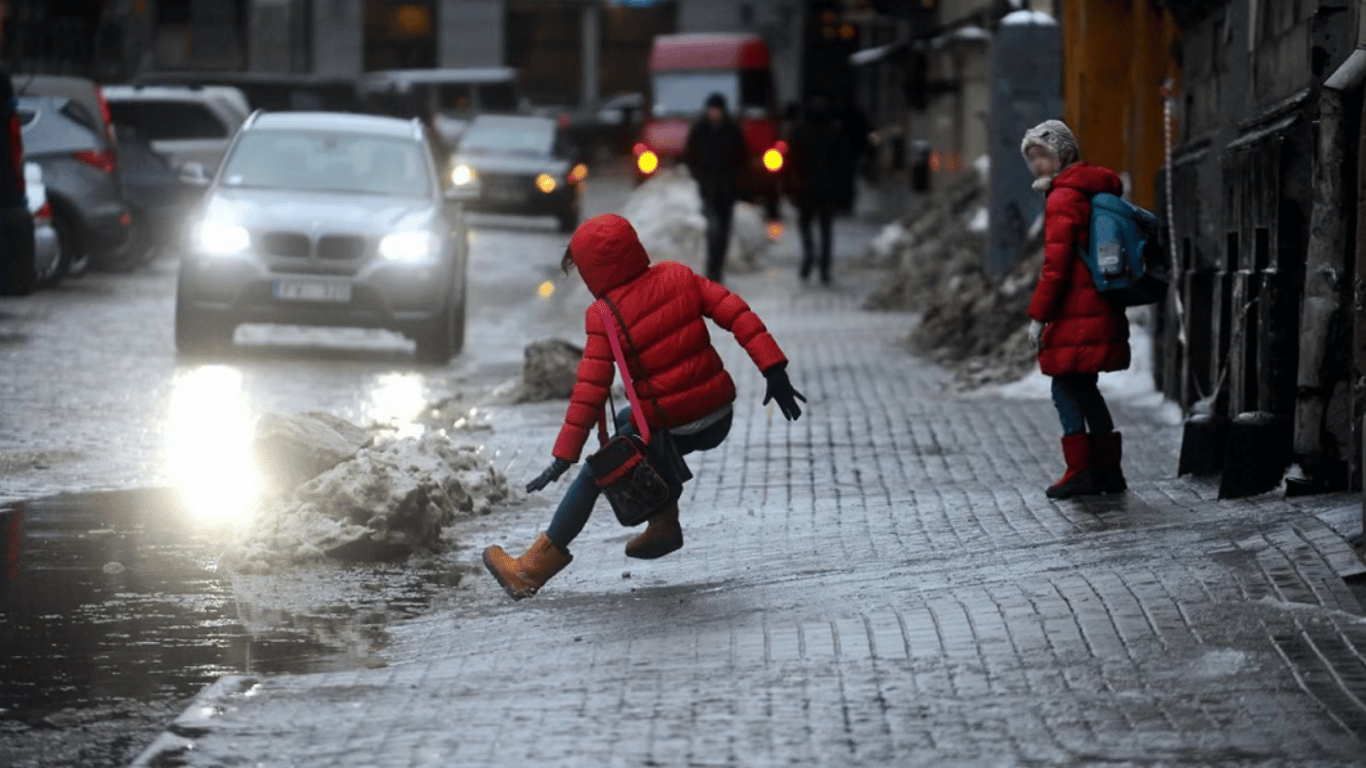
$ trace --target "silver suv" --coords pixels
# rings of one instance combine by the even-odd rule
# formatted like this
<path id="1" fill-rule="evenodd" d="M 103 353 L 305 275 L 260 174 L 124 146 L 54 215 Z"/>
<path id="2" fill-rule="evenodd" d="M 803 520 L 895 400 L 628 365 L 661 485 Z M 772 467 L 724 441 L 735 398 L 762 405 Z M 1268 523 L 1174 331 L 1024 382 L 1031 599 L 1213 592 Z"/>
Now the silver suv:
<path id="1" fill-rule="evenodd" d="M 444 183 L 424 128 L 418 120 L 329 112 L 255 113 L 239 128 L 192 218 L 180 265 L 175 312 L 175 340 L 181 352 L 211 351 L 229 344 L 238 323 L 267 323 L 385 328 L 413 338 L 419 360 L 443 365 L 464 346 L 467 243 L 462 197 L 478 193 Z"/>

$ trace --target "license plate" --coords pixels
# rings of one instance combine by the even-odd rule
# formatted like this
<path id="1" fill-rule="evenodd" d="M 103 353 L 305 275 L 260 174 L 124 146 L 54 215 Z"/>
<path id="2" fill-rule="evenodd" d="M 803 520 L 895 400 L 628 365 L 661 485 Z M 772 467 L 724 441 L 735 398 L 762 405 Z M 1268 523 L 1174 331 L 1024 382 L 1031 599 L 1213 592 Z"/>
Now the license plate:
<path id="1" fill-rule="evenodd" d="M 280 280 L 275 282 L 273 292 L 276 299 L 290 301 L 302 301 L 336 303 L 345 303 L 351 301 L 351 284 L 347 282 L 292 280 Z"/>

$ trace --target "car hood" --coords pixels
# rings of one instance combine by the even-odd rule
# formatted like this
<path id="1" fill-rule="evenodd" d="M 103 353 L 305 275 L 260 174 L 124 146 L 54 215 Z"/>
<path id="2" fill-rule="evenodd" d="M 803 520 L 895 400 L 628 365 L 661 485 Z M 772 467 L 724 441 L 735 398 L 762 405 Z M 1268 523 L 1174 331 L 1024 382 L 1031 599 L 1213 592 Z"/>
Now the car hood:
<path id="1" fill-rule="evenodd" d="M 254 229 L 322 230 L 369 234 L 377 234 L 429 226 L 437 214 L 435 202 L 427 199 L 355 194 L 217 188 L 206 203 L 206 215 L 225 218 Z"/>
<path id="2" fill-rule="evenodd" d="M 561 173 L 568 170 L 568 161 L 551 157 L 535 157 L 495 154 L 472 154 L 456 153 L 455 163 L 468 165 L 480 173 L 517 174 Z"/>

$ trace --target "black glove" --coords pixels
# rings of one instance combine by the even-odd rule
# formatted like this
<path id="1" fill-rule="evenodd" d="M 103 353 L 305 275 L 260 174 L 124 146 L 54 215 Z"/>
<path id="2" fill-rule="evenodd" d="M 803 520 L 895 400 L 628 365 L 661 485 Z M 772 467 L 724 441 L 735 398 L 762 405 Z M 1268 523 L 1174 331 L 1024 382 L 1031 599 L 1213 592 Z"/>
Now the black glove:
<path id="1" fill-rule="evenodd" d="M 526 491 L 529 493 L 538 491 L 544 488 L 552 482 L 558 479 L 571 465 L 571 463 L 559 458 L 555 458 L 549 467 L 538 476 L 526 485 Z"/>
<path id="2" fill-rule="evenodd" d="M 796 401 L 806 402 L 806 398 L 799 393 L 792 385 L 786 371 L 786 362 L 771 367 L 763 372 L 767 382 L 766 393 L 762 402 L 765 406 L 772 400 L 776 400 L 780 409 L 787 420 L 794 421 L 801 415 L 801 410 Z"/>

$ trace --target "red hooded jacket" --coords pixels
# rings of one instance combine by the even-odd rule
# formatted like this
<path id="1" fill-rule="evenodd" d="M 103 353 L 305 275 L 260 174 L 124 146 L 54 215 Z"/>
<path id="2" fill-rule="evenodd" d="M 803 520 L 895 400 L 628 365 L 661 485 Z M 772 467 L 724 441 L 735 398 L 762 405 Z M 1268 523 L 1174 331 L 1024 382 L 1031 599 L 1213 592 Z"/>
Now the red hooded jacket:
<path id="1" fill-rule="evenodd" d="M 653 265 L 628 220 L 614 214 L 602 214 L 581 224 L 569 243 L 577 270 L 595 297 L 606 297 L 616 306 L 628 329 L 629 338 L 616 329 L 647 422 L 652 429 L 670 429 L 688 424 L 731 403 L 736 398 L 736 388 L 711 342 L 704 318 L 710 318 L 720 327 L 732 333 L 761 371 L 787 360 L 759 318 L 737 294 L 677 263 L 663 262 Z M 587 338 L 564 423 L 552 451 L 555 457 L 575 463 L 602 414 L 616 370 L 613 352 L 598 311 L 590 305 L 585 318 Z"/>
<path id="2" fill-rule="evenodd" d="M 1076 249 L 1088 247 L 1092 195 L 1102 192 L 1122 194 L 1123 183 L 1114 172 L 1104 167 L 1078 161 L 1064 169 L 1054 180 L 1046 198 L 1044 264 L 1028 310 L 1030 318 L 1046 323 L 1041 339 L 1038 360 L 1042 373 L 1049 376 L 1122 370 L 1129 366 L 1130 356 L 1128 321 L 1123 307 L 1102 297 L 1095 287 L 1091 273 Z"/>

